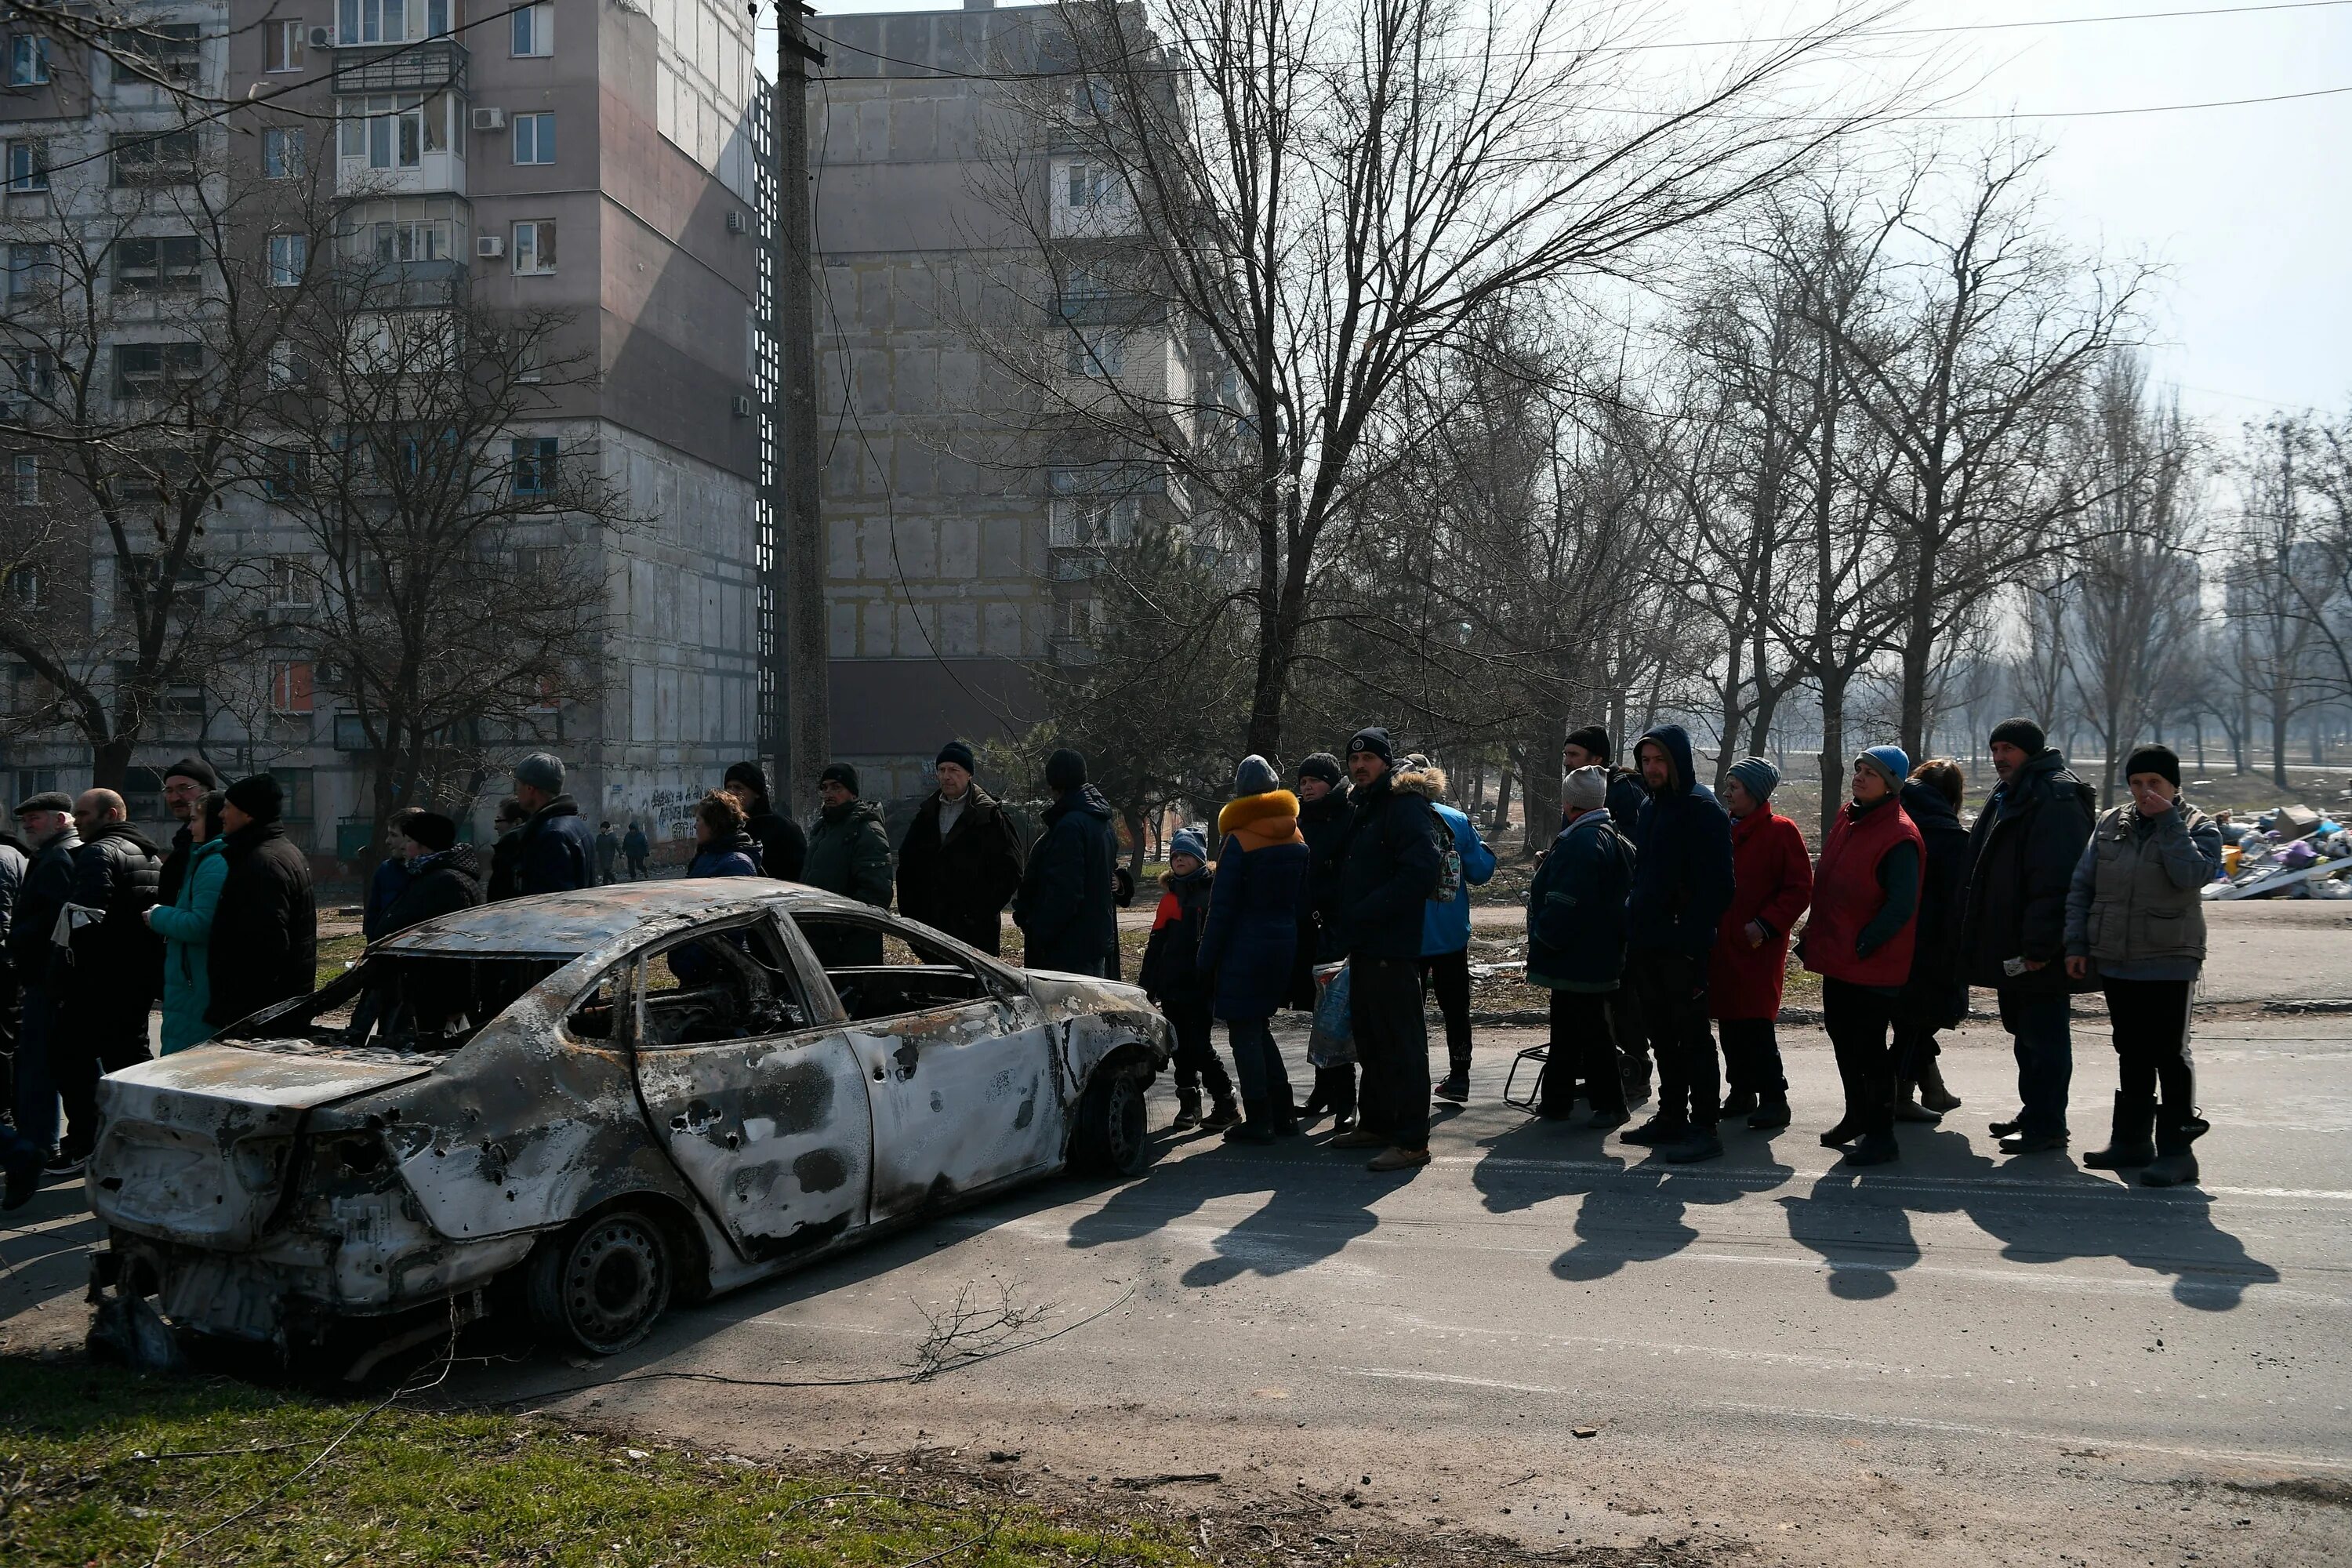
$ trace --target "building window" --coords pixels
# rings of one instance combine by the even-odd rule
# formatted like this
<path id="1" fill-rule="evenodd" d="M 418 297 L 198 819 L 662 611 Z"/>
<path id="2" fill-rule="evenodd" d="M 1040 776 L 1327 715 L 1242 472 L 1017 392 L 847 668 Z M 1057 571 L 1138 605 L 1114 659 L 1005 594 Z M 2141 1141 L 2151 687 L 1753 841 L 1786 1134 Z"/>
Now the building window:
<path id="1" fill-rule="evenodd" d="M 11 244 L 6 248 L 6 297 L 11 300 L 28 299 L 55 287 L 57 271 L 53 248 L 46 244 Z"/>
<path id="2" fill-rule="evenodd" d="M 271 180 L 281 180 L 299 177 L 303 171 L 306 138 L 301 128 L 268 128 L 263 132 L 262 154 L 264 178 Z"/>
<path id="3" fill-rule="evenodd" d="M 417 37 L 442 36 L 449 30 L 451 18 L 450 0 L 340 0 L 338 38 L 345 44 L 361 43 L 400 42 Z"/>
<path id="4" fill-rule="evenodd" d="M 517 497 L 542 497 L 553 493 L 556 483 L 559 442 L 556 437 L 515 438 L 510 443 L 513 468 L 513 491 Z"/>
<path id="5" fill-rule="evenodd" d="M 196 342 L 181 342 L 156 343 L 121 343 L 115 348 L 117 395 L 123 397 L 168 396 L 174 389 L 198 380 L 203 371 L 203 346 Z"/>
<path id="6" fill-rule="evenodd" d="M 6 586 L 11 598 L 20 610 L 39 609 L 45 601 L 45 584 L 41 568 L 36 564 L 22 564 L 7 574 Z"/>
<path id="7" fill-rule="evenodd" d="M 6 187 L 12 193 L 41 192 L 48 190 L 48 151 L 46 142 L 35 141 L 13 141 L 6 143 L 5 153 Z"/>
<path id="8" fill-rule="evenodd" d="M 1124 372 L 1125 333 L 1105 331 L 1078 331 L 1074 330 L 1068 338 L 1066 368 L 1071 376 L 1091 376 L 1108 379 L 1119 376 Z"/>
<path id="9" fill-rule="evenodd" d="M 1068 167 L 1067 199 L 1069 206 L 1076 208 L 1100 205 L 1108 199 L 1109 179 L 1108 170 L 1100 165 L 1074 161 Z"/>
<path id="10" fill-rule="evenodd" d="M 555 161 L 555 117 L 552 111 L 519 114 L 513 120 L 513 162 L 517 164 L 552 164 Z"/>
<path id="11" fill-rule="evenodd" d="M 313 667 L 310 661 L 272 661 L 268 667 L 269 696 L 272 713 L 281 716 L 307 716 L 314 711 Z"/>
<path id="12" fill-rule="evenodd" d="M 117 134 L 110 141 L 115 187 L 145 187 L 187 184 L 194 179 L 197 146 L 195 132 L 184 130 L 157 133 Z"/>
<path id="13" fill-rule="evenodd" d="M 108 37 L 109 49 L 115 61 L 115 79 L 119 84 L 162 81 L 177 84 L 194 81 L 201 68 L 202 26 L 194 23 L 150 24 L 136 27 L 112 30 Z"/>
<path id="14" fill-rule="evenodd" d="M 277 20 L 268 25 L 266 36 L 267 57 L 265 69 L 268 73 L 299 72 L 306 68 L 307 29 L 303 21 L 296 20 Z"/>
<path id="15" fill-rule="evenodd" d="M 552 220 L 532 220 L 513 224 L 510 250 L 513 272 L 520 275 L 550 275 L 556 270 L 556 223 Z"/>
<path id="16" fill-rule="evenodd" d="M 345 100 L 341 110 L 340 156 L 347 160 L 364 160 L 370 168 L 419 168 L 424 154 L 462 151 L 462 120 L 457 114 L 453 96 L 446 93 L 425 98 L 383 95 Z"/>
<path id="17" fill-rule="evenodd" d="M 268 258 L 269 280 L 272 287 L 288 288 L 299 286 L 307 268 L 307 235 L 280 235 L 268 237 Z"/>
<path id="18" fill-rule="evenodd" d="M 11 86 L 21 87 L 46 84 L 50 80 L 48 42 L 45 37 L 32 34 L 17 34 L 9 40 L 8 82 Z"/>
<path id="19" fill-rule="evenodd" d="M 121 239 L 111 248 L 113 287 L 121 293 L 186 293 L 197 290 L 201 274 L 201 242 L 193 235 Z"/>
<path id="20" fill-rule="evenodd" d="M 310 379 L 310 366 L 299 345 L 291 342 L 282 340 L 271 342 L 268 350 L 267 376 L 270 388 L 280 389 L 308 384 Z"/>
<path id="21" fill-rule="evenodd" d="M 39 460 L 36 454 L 18 454 L 12 458 L 14 498 L 18 504 L 37 504 L 40 500 Z"/>
<path id="22" fill-rule="evenodd" d="M 30 396 L 46 399 L 54 394 L 56 363 L 53 352 L 46 349 L 16 350 L 7 359 L 15 389 Z"/>
<path id="23" fill-rule="evenodd" d="M 552 4 L 537 4 L 518 9 L 512 14 L 511 54 L 516 57 L 547 57 L 552 55 Z"/>
<path id="24" fill-rule="evenodd" d="M 417 261 L 450 260 L 455 256 L 452 222 L 446 218 L 381 220 L 370 226 L 374 262 L 383 265 Z"/>
<path id="25" fill-rule="evenodd" d="M 310 454 L 306 448 L 271 448 L 264 459 L 262 488 L 268 499 L 281 501 L 300 497 L 309 490 L 311 471 Z M 307 602 L 273 598 L 273 603 Z"/>
<path id="26" fill-rule="evenodd" d="M 309 560 L 306 556 L 288 554 L 270 557 L 269 565 L 269 602 L 273 607 L 286 608 L 310 606 L 313 602 L 313 583 Z"/>

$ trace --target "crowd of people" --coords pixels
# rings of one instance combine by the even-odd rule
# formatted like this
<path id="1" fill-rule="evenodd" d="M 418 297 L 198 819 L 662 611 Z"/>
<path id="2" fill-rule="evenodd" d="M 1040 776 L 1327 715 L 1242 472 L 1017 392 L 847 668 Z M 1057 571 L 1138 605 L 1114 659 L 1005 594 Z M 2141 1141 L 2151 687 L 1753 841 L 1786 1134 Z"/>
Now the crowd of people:
<path id="1" fill-rule="evenodd" d="M 1564 741 L 1561 820 L 1528 891 L 1526 980 L 1551 994 L 1537 1115 L 1612 1131 L 1674 1163 L 1718 1158 L 1727 1119 L 1769 1133 L 1792 1119 L 1777 1030 L 1790 949 L 1815 974 L 1843 1094 L 1843 1115 L 1820 1136 L 1857 1166 L 1897 1159 L 1896 1124 L 1935 1121 L 1960 1105 L 1939 1074 L 1937 1037 L 1966 1016 L 1970 985 L 1992 989 L 2016 1058 L 2020 1110 L 1990 1128 L 2012 1154 L 2064 1148 L 2072 1065 L 2069 995 L 2104 989 L 2120 1070 L 2108 1144 L 2084 1160 L 2160 1185 L 2196 1180 L 2197 1117 L 2188 1013 L 2205 944 L 2200 891 L 2221 864 L 2219 826 L 2179 795 L 2179 760 L 2160 744 L 2130 754 L 2127 801 L 2104 813 L 2035 723 L 2011 719 L 1989 737 L 1998 783 L 1967 826 L 1960 765 L 1875 745 L 1853 758 L 1850 787 L 1816 858 L 1795 823 L 1771 809 L 1780 772 L 1760 756 L 1732 764 L 1720 797 L 1698 781 L 1688 733 L 1671 723 L 1644 732 L 1623 769 L 1605 729 L 1584 725 Z M 1370 1170 L 1425 1165 L 1433 1102 L 1470 1097 L 1469 889 L 1492 878 L 1496 859 L 1433 763 L 1372 726 L 1299 763 L 1289 788 L 1265 757 L 1243 758 L 1213 832 L 1177 831 L 1138 980 L 1174 1028 L 1177 1125 L 1265 1143 L 1328 1114 L 1337 1148 L 1371 1150 Z M 164 770 L 163 799 L 178 827 L 167 849 L 142 836 L 114 790 L 38 794 L 16 805 L 17 834 L 0 833 L 0 1026 L 14 1036 L 0 1153 L 10 1208 L 88 1159 L 100 1076 L 150 1057 L 150 1012 L 160 1005 L 165 1054 L 315 986 L 318 918 L 307 856 L 285 836 L 281 786 L 266 773 L 223 784 L 212 764 L 189 757 Z M 971 748 L 952 740 L 897 847 L 852 764 L 823 768 L 809 830 L 774 805 L 761 766 L 737 763 L 694 807 L 688 878 L 778 877 L 900 912 L 994 955 L 1008 906 L 1029 967 L 1118 978 L 1114 816 L 1076 751 L 1056 750 L 1044 770 L 1052 798 L 1027 850 L 1005 805 L 979 786 Z M 519 761 L 486 867 L 452 816 L 417 806 L 394 812 L 361 911 L 367 942 L 488 901 L 645 878 L 651 851 L 642 823 L 587 825 L 551 753 Z M 1302 1105 L 1270 1027 L 1277 1011 L 1324 1007 L 1343 974 L 1345 1010 Z M 1433 998 L 1444 1025 L 1446 1073 L 1433 1082 L 1423 1007 Z M 1211 1036 L 1225 1025 L 1231 1073 Z"/>

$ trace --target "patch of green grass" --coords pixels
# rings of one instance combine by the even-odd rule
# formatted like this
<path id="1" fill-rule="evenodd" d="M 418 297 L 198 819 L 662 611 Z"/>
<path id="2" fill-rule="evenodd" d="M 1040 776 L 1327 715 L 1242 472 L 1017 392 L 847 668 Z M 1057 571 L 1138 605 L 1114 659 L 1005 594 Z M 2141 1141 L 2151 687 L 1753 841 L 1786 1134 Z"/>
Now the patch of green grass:
<path id="1" fill-rule="evenodd" d="M 354 933 L 320 939 L 316 948 L 316 983 L 320 988 L 342 975 L 347 961 L 356 959 L 364 946 L 363 937 Z"/>
<path id="2" fill-rule="evenodd" d="M 87 1365 L 0 1360 L 0 1562 L 19 1568 L 150 1563 L 208 1564 L 483 1563 L 654 1565 L 912 1563 L 936 1557 L 959 1568 L 1053 1568 L 1082 1563 L 1156 1567 L 1194 1561 L 1171 1528 L 1141 1516 L 1076 1520 L 935 1478 L 859 1478 L 806 1473 L 568 1430 L 541 1419 L 317 1402 L 222 1380 L 154 1378 Z"/>

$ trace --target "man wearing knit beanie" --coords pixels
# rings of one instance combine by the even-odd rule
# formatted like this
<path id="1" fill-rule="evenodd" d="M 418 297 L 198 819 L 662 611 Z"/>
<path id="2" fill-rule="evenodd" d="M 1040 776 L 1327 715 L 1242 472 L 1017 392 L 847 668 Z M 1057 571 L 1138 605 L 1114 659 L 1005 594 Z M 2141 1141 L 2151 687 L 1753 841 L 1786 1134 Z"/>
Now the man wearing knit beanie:
<path id="1" fill-rule="evenodd" d="M 936 788 L 924 799 L 900 841 L 896 886 L 900 913 L 931 925 L 993 955 L 1000 951 L 1003 911 L 1019 888 L 1023 863 L 1017 833 L 999 805 L 974 779 L 975 753 L 959 739 L 943 744 L 935 760 Z"/>
<path id="2" fill-rule="evenodd" d="M 191 755 L 171 764 L 163 773 L 162 792 L 166 810 L 179 825 L 160 871 L 156 902 L 167 906 L 174 903 L 184 879 L 206 795 L 220 788 L 218 774 L 210 763 Z"/>
<path id="3" fill-rule="evenodd" d="M 1996 991 L 2003 1028 L 2012 1036 L 2021 1107 L 2014 1118 L 1990 1124 L 2005 1153 L 2022 1154 L 2063 1149 L 2069 1138 L 2066 1112 L 2072 1066 L 2068 995 L 2095 988 L 2095 981 L 2069 977 L 2064 963 L 2066 900 L 2075 867 L 2092 834 L 2095 797 L 2032 719 L 2015 718 L 1995 726 L 1988 740 L 1999 782 L 1969 831 L 1969 879 L 1964 903 L 1959 953 L 1961 978 Z"/>
<path id="4" fill-rule="evenodd" d="M 205 951 L 210 993 L 205 1020 L 216 1026 L 230 1025 L 268 1005 L 312 992 L 316 977 L 316 908 L 308 858 L 286 836 L 282 826 L 283 791 L 277 779 L 264 773 L 230 784 L 221 818 L 225 833 L 221 855 L 226 865 Z"/>
<path id="5" fill-rule="evenodd" d="M 528 815 L 517 833 L 514 858 L 516 892 L 524 896 L 594 887 L 594 835 L 572 796 L 564 791 L 566 770 L 561 759 L 542 751 L 524 756 L 514 767 L 515 793 Z"/>
<path id="6" fill-rule="evenodd" d="M 1118 963 L 1114 867 L 1118 854 L 1111 805 L 1097 789 L 1086 782 L 1087 763 L 1081 753 L 1065 747 L 1051 753 L 1045 767 L 1046 781 L 1057 798 L 1044 815 L 1045 832 L 1033 843 L 1013 907 L 1014 922 L 1024 932 L 1024 967 L 1115 979 Z"/>
<path id="7" fill-rule="evenodd" d="M 723 774 L 722 786 L 744 811 L 746 830 L 760 846 L 761 868 L 768 877 L 793 881 L 801 880 L 807 847 L 805 833 L 791 816 L 775 809 L 763 767 L 746 760 L 730 765 Z"/>
<path id="8" fill-rule="evenodd" d="M 1381 1147 L 1368 1168 L 1384 1173 L 1426 1165 L 1432 1087 L 1419 963 L 1423 931 L 1423 909 L 1444 870 L 1439 844 L 1446 830 L 1424 797 L 1395 787 L 1392 742 L 1386 730 L 1369 726 L 1350 737 L 1347 759 L 1352 782 L 1351 817 L 1339 893 L 1349 952 L 1351 1023 L 1362 1077 L 1361 1121 L 1357 1130 L 1333 1140 L 1333 1147 Z"/>

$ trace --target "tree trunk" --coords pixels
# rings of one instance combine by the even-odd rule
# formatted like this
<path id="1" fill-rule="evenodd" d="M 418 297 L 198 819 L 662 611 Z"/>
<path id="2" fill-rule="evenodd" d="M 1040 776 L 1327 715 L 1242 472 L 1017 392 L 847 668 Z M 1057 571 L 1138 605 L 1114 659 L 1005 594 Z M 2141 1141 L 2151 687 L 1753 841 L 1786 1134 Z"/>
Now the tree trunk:
<path id="1" fill-rule="evenodd" d="M 93 746 L 91 753 L 91 787 L 120 790 L 122 786 L 135 742 L 133 738 L 117 733 Z"/>
<path id="2" fill-rule="evenodd" d="M 1529 727 L 1526 745 L 1529 761 L 1523 789 L 1523 815 L 1525 825 L 1521 858 L 1528 858 L 1549 844 L 1555 833 L 1561 808 L 1559 767 L 1545 763 L 1548 750 L 1556 757 L 1559 740 L 1568 727 L 1560 717 L 1545 713 Z"/>
<path id="3" fill-rule="evenodd" d="M 1487 835 L 1488 838 L 1499 838 L 1507 827 L 1510 810 L 1514 773 L 1510 763 L 1507 761 L 1499 771 L 1495 807 L 1489 821 Z"/>
<path id="4" fill-rule="evenodd" d="M 1843 737 L 1845 679 L 1843 675 L 1825 675 L 1822 681 L 1822 746 L 1817 757 L 1822 786 L 1820 831 L 1823 842 L 1844 798 L 1847 764 Z"/>

